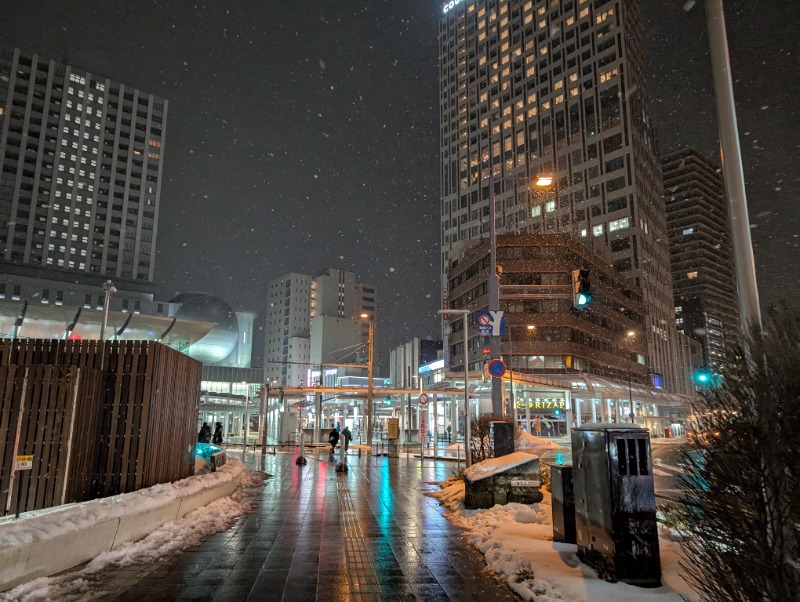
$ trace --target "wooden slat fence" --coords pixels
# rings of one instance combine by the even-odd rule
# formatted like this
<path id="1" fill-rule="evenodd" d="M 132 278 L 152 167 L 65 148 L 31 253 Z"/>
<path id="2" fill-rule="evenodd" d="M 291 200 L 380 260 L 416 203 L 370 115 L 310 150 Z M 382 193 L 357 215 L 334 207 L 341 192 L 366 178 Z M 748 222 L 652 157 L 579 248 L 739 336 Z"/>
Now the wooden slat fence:
<path id="1" fill-rule="evenodd" d="M 192 474 L 196 424 L 202 364 L 166 346 L 150 341 L 115 341 L 111 342 L 29 339 L 0 341 L 0 512 L 30 510 L 128 492 L 156 484 L 178 480 Z M 34 455 L 33 470 L 16 472 L 12 485 L 12 468 L 15 455 Z"/>

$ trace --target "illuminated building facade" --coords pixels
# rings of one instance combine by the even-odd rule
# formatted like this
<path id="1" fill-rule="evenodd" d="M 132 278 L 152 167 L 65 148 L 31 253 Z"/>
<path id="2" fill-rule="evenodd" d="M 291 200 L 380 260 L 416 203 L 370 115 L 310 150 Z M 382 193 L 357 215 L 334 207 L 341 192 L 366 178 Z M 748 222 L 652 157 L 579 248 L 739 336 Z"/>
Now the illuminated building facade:
<path id="1" fill-rule="evenodd" d="M 624 0 L 455 0 L 442 3 L 440 30 L 440 100 L 441 262 L 444 299 L 447 303 L 448 256 L 469 241 L 490 238 L 490 199 L 495 201 L 497 233 L 564 233 L 592 248 L 607 247 L 613 268 L 642 289 L 648 354 L 653 377 L 674 393 L 689 393 L 692 389 L 688 367 L 677 364 L 681 342 L 675 327 L 673 296 L 656 134 L 645 89 L 642 30 L 638 1 Z M 534 186 L 541 175 L 551 178 L 549 186 Z"/>
<path id="2" fill-rule="evenodd" d="M 44 286 L 48 289 L 95 294 L 105 279 L 113 279 L 118 290 L 149 292 L 153 278 L 160 192 L 168 101 L 76 67 L 16 49 L 0 54 L 0 280 L 8 287 L 27 287 L 32 281 L 51 280 L 67 283 L 66 287 Z"/>

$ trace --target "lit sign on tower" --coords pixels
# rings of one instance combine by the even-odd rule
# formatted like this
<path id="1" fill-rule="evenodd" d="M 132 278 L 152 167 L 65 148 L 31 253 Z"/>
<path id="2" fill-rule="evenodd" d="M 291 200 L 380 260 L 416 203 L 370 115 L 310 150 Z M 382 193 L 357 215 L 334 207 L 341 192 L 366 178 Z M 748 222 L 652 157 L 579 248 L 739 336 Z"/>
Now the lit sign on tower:
<path id="1" fill-rule="evenodd" d="M 446 13 L 452 10 L 461 4 L 465 4 L 468 0 L 451 0 L 443 4 L 443 13 Z"/>

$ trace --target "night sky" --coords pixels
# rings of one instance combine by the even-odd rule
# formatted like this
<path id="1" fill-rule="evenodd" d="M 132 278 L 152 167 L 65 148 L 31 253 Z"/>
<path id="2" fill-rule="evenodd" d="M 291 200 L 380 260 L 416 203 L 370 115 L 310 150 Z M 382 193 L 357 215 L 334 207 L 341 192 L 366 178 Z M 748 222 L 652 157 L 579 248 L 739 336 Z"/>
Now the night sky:
<path id="1" fill-rule="evenodd" d="M 438 0 L 310 1 L 248 0 L 239 2 L 8 0 L 0 16 L 0 45 L 41 54 L 169 99 L 155 277 L 158 299 L 168 300 L 180 292 L 201 291 L 219 295 L 238 310 L 257 312 L 262 327 L 267 281 L 289 271 L 314 274 L 327 267 L 347 268 L 380 288 L 379 363 L 388 367 L 388 350 L 415 337 L 440 338 L 436 311 L 440 304 L 438 141 Z M 800 281 L 800 168 L 800 50 L 796 33 L 800 22 L 800 2 L 793 0 L 726 0 L 725 6 L 752 230 L 762 307 L 787 296 L 786 283 Z M 702 1 L 691 9 L 685 0 L 644 0 L 649 78 L 647 84 L 663 152 L 686 144 L 717 155 L 718 141 Z"/>

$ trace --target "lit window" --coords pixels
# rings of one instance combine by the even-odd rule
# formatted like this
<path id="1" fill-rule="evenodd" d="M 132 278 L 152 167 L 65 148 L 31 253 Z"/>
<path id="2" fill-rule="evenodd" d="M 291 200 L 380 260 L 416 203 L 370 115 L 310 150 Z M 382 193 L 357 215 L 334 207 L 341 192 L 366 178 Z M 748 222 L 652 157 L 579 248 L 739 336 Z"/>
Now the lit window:
<path id="1" fill-rule="evenodd" d="M 609 233 L 617 230 L 624 229 L 629 227 L 629 217 L 619 219 L 610 221 L 608 225 L 609 227 Z"/>
<path id="2" fill-rule="evenodd" d="M 687 278 L 690 279 L 694 279 L 698 277 L 698 273 L 697 271 L 687 272 Z"/>
<path id="3" fill-rule="evenodd" d="M 603 235 L 604 231 L 604 227 L 601 223 L 600 225 L 596 225 L 592 227 L 593 235 L 595 236 L 599 236 Z"/>
<path id="4" fill-rule="evenodd" d="M 537 217 L 541 215 L 541 206 L 539 205 L 535 205 L 537 206 L 532 207 L 531 214 L 532 217 Z"/>
<path id="5" fill-rule="evenodd" d="M 556 201 L 554 200 L 550 200 L 545 204 L 545 208 L 546 212 L 551 212 L 555 211 L 556 207 Z"/>
<path id="6" fill-rule="evenodd" d="M 683 230 L 683 235 L 689 235 L 693 234 L 694 230 L 693 228 L 687 228 Z"/>

